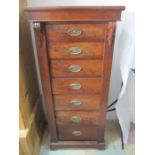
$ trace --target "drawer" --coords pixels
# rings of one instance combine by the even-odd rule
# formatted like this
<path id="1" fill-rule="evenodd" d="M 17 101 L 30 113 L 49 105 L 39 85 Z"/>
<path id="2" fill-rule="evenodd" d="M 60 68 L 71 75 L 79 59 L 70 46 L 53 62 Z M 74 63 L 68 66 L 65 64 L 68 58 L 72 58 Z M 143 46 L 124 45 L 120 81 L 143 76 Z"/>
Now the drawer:
<path id="1" fill-rule="evenodd" d="M 52 81 L 52 93 L 55 94 L 83 94 L 88 93 L 92 94 L 96 93 L 100 93 L 101 91 L 102 86 L 101 85 L 101 78 L 53 78 Z"/>
<path id="2" fill-rule="evenodd" d="M 91 76 L 92 77 L 96 77 L 101 76 L 102 66 L 102 60 L 52 60 L 51 63 L 51 76 L 54 77 L 87 77 Z"/>
<path id="3" fill-rule="evenodd" d="M 98 24 L 92 23 L 94 24 L 46 24 L 46 33 L 47 39 L 49 42 L 52 41 L 58 41 L 56 42 L 65 41 L 86 41 L 102 41 L 104 40 L 104 36 L 105 32 L 104 24 Z"/>
<path id="4" fill-rule="evenodd" d="M 53 98 L 54 98 L 55 108 L 57 111 L 66 110 L 99 110 L 100 106 L 100 99 L 101 99 L 100 95 L 54 95 Z"/>
<path id="5" fill-rule="evenodd" d="M 58 126 L 71 125 L 81 126 L 82 125 L 98 125 L 99 117 L 99 112 L 87 112 L 71 111 L 63 111 L 61 112 L 56 112 L 56 121 L 58 125 Z"/>
<path id="6" fill-rule="evenodd" d="M 97 127 L 91 126 L 93 127 L 69 127 L 65 126 L 67 127 L 59 127 L 58 130 L 58 136 L 60 140 L 72 140 L 70 141 L 77 140 L 96 140 L 97 138 Z"/>
<path id="7" fill-rule="evenodd" d="M 104 43 L 98 42 L 100 43 L 94 42 L 90 43 L 84 42 L 77 42 L 61 43 L 60 43 L 53 42 L 48 44 L 48 48 L 49 52 L 48 51 L 49 58 L 55 59 L 60 58 L 66 59 L 71 58 L 102 58 L 105 52 Z"/>

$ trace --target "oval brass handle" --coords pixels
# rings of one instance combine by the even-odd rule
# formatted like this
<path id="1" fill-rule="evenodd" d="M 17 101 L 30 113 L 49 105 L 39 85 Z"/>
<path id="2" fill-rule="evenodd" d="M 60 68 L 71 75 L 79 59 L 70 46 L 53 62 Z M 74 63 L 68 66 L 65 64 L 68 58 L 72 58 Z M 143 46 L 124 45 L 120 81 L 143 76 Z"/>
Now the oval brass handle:
<path id="1" fill-rule="evenodd" d="M 80 131 L 74 131 L 73 130 L 72 135 L 77 136 L 81 136 L 82 134 L 82 132 Z"/>
<path id="2" fill-rule="evenodd" d="M 82 53 L 82 49 L 79 47 L 72 47 L 70 48 L 69 48 L 67 52 L 70 54 L 75 55 L 81 54 Z"/>
<path id="3" fill-rule="evenodd" d="M 82 104 L 81 100 L 79 99 L 73 99 L 73 101 L 72 99 L 70 103 L 75 106 L 78 106 Z"/>
<path id="4" fill-rule="evenodd" d="M 81 88 L 81 84 L 79 83 L 73 83 L 69 85 L 70 88 L 74 90 L 79 90 Z"/>
<path id="5" fill-rule="evenodd" d="M 72 72 L 79 72 L 81 70 L 81 66 L 79 65 L 71 65 L 67 68 Z"/>
<path id="6" fill-rule="evenodd" d="M 67 31 L 67 34 L 72 37 L 76 37 L 81 35 L 82 34 L 82 30 L 80 28 L 76 27 L 71 27 L 73 28 L 69 28 Z"/>
<path id="7" fill-rule="evenodd" d="M 81 121 L 83 119 L 79 116 L 73 116 L 69 119 L 73 122 L 76 122 L 77 123 Z"/>

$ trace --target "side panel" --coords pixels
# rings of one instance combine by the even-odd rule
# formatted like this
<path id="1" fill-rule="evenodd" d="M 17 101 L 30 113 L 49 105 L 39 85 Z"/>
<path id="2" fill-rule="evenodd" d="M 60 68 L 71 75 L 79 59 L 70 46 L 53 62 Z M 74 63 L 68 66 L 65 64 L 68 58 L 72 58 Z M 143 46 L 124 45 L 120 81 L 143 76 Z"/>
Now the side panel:
<path id="1" fill-rule="evenodd" d="M 106 29 L 105 36 L 106 40 L 105 41 L 105 54 L 103 58 L 102 75 L 102 82 L 101 99 L 100 114 L 99 118 L 100 118 L 99 123 L 100 125 L 99 124 L 98 138 L 98 142 L 104 142 L 104 134 L 106 118 L 107 105 L 108 101 L 109 90 L 110 82 L 111 70 L 112 64 L 113 52 L 114 38 L 116 25 L 115 22 L 108 22 L 104 24 Z"/>
<path id="2" fill-rule="evenodd" d="M 57 133 L 55 119 L 53 103 L 52 98 L 51 85 L 50 80 L 50 76 L 48 62 L 47 52 L 46 43 L 46 38 L 45 34 L 44 23 L 34 23 L 34 29 L 36 42 L 37 48 L 38 57 L 40 70 L 42 86 L 44 96 L 45 104 L 45 105 L 47 116 L 49 128 L 51 135 L 51 140 L 52 142 L 56 142 L 57 140 Z"/>

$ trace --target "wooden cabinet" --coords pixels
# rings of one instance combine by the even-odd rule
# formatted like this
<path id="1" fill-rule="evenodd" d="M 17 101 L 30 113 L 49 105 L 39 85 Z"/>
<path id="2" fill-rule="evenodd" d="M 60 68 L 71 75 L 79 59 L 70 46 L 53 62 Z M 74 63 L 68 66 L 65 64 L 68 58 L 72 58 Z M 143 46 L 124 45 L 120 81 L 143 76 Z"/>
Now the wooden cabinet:
<path id="1" fill-rule="evenodd" d="M 93 147 L 101 149 L 105 147 L 104 134 L 107 106 L 110 80 L 111 67 L 112 63 L 114 39 L 116 26 L 116 21 L 121 19 L 121 11 L 126 8 L 122 6 L 107 6 L 105 7 L 32 7 L 26 8 L 27 17 L 33 24 L 40 68 L 45 104 L 51 138 L 51 148 L 77 147 Z"/>

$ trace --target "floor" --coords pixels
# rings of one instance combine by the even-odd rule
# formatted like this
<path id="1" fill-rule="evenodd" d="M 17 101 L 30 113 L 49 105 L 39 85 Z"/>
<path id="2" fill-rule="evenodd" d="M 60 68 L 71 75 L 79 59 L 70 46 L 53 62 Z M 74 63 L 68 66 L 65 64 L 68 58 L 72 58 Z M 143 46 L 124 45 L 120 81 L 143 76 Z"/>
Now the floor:
<path id="1" fill-rule="evenodd" d="M 135 131 L 134 126 L 135 125 L 131 124 L 131 128 L 129 136 L 128 144 L 126 145 L 125 146 L 125 150 L 122 150 L 121 145 L 120 133 L 119 131 L 118 122 L 116 121 L 108 121 L 106 127 L 105 139 L 106 143 L 106 148 L 105 150 L 89 149 L 66 149 L 51 151 L 49 148 L 50 138 L 48 133 L 48 129 L 46 129 L 44 135 L 43 139 L 43 143 L 41 147 L 40 154 L 38 155 L 135 155 Z"/>

